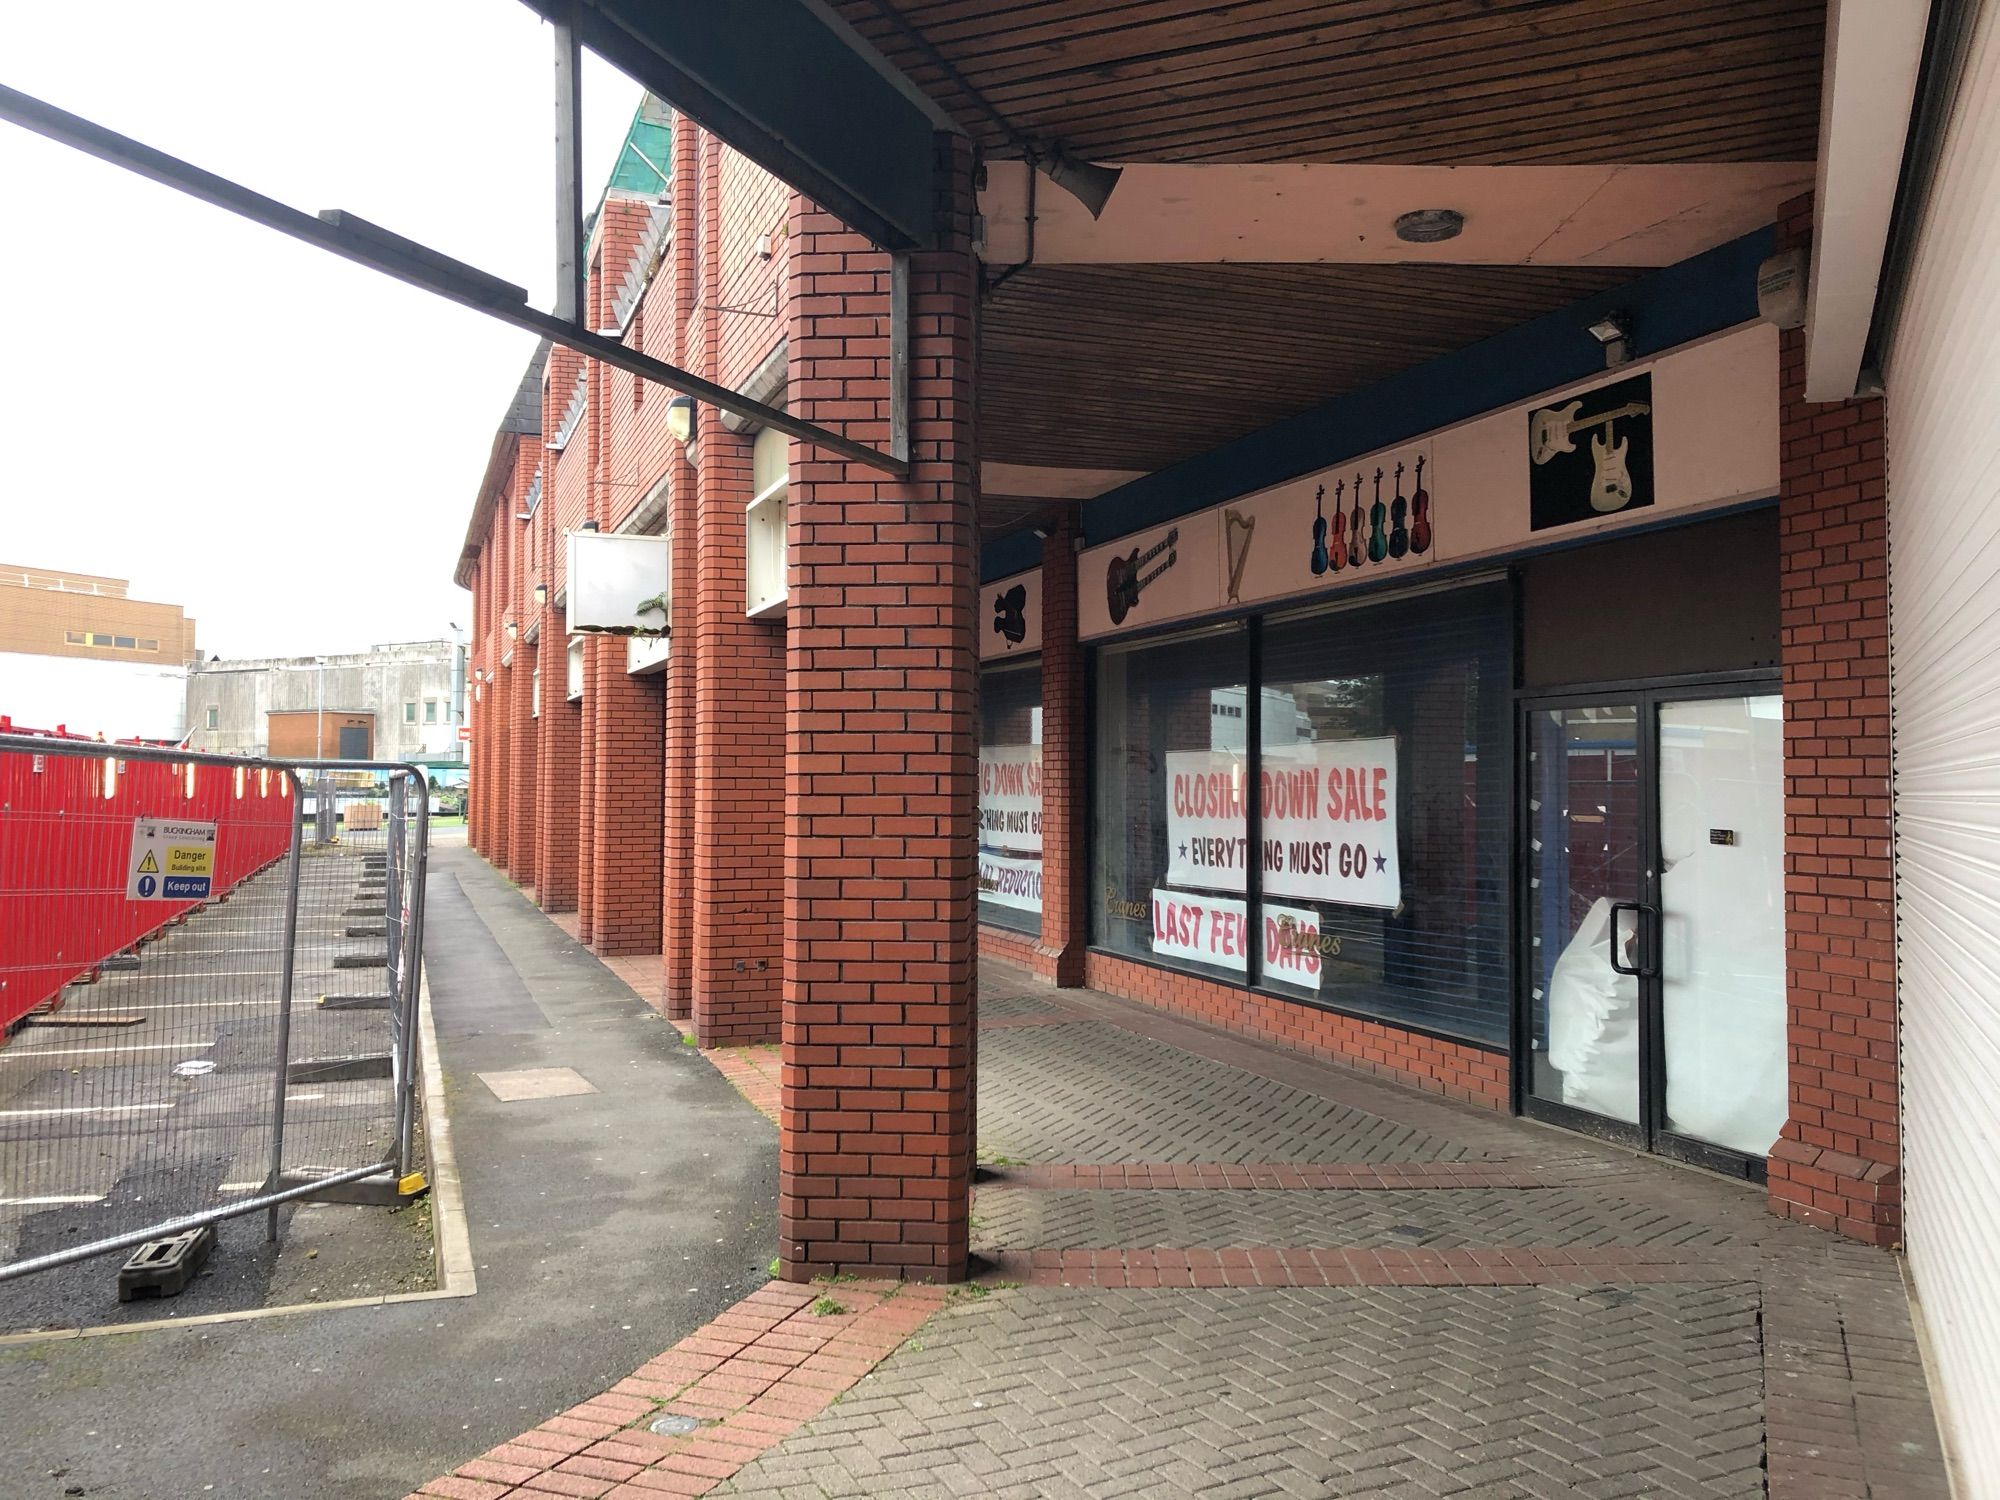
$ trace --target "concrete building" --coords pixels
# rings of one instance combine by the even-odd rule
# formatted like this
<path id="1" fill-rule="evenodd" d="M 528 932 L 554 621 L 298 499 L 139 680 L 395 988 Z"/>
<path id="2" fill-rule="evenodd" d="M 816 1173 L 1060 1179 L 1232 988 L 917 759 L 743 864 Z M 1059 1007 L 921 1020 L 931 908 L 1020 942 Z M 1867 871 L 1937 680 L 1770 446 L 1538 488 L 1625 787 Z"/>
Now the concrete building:
<path id="1" fill-rule="evenodd" d="M 82 735 L 177 741 L 184 729 L 185 680 L 189 663 L 197 659 L 196 622 L 178 605 L 131 599 L 126 579 L 0 563 L 0 716 L 23 728 L 52 729 L 61 726 Z"/>
<path id="2" fill-rule="evenodd" d="M 217 659 L 196 664 L 187 675 L 185 707 L 191 749 L 260 756 L 416 761 L 436 767 L 465 766 L 467 745 L 462 735 L 463 648 L 449 639 L 374 646 L 368 652 L 283 658 Z"/>
<path id="3" fill-rule="evenodd" d="M 967 1269 L 978 964 L 1012 963 L 1409 1084 L 1757 1184 L 1773 1213 L 1908 1256 L 1967 1493 L 2000 1493 L 2000 1008 L 2000 794 L 1989 749 L 2000 729 L 2000 428 L 1979 416 L 2000 385 L 1990 207 L 2000 196 L 2000 5 L 1698 4 L 1646 23 L 1586 4 L 1543 32 L 1434 4 L 1368 16 L 1094 18 L 1090 7 L 1044 7 L 1026 35 L 992 7 L 887 19 L 862 0 L 767 8 L 690 33 L 631 0 L 597 0 L 583 35 L 730 137 L 677 118 L 659 183 L 608 193 L 589 237 L 585 325 L 827 432 L 787 438 L 554 347 L 495 437 L 455 575 L 475 591 L 473 843 L 602 953 L 661 951 L 664 1001 L 704 1042 L 782 1041 L 780 1264 L 793 1280 L 847 1268 L 951 1279 Z M 577 598 L 649 534 L 668 642 L 604 634 Z M 838 110 L 799 95 L 797 76 L 838 79 Z"/>

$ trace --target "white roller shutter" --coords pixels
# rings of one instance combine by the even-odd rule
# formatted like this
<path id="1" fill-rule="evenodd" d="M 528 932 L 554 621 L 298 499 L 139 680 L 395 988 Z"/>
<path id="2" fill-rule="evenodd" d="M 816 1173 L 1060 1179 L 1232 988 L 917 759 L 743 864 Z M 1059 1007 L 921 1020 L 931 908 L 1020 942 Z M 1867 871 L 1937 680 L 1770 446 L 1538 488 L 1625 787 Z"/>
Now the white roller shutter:
<path id="1" fill-rule="evenodd" d="M 2000 1495 L 2000 13 L 1983 4 L 1886 360 L 1891 649 L 1907 1247 L 1936 1358 L 1941 1391 L 1968 1494 Z"/>

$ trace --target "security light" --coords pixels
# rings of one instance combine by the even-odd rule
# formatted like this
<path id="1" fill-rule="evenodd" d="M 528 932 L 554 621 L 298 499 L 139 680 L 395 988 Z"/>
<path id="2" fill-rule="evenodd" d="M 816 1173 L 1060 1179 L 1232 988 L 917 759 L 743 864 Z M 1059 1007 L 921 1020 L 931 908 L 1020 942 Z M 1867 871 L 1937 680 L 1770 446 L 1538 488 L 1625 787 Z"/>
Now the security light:
<path id="1" fill-rule="evenodd" d="M 695 415 L 695 404 L 693 398 L 684 394 L 677 394 L 668 403 L 666 414 L 666 424 L 669 435 L 677 441 L 684 443 L 689 441 L 693 432 Z"/>
<path id="2" fill-rule="evenodd" d="M 1609 313 L 1587 325 L 1587 332 L 1605 348 L 1607 369 L 1622 364 L 1631 358 L 1631 322 L 1628 314 L 1619 311 Z"/>
<path id="3" fill-rule="evenodd" d="M 532 592 L 534 601 L 538 606 L 545 606 L 548 600 L 549 592 L 546 583 L 538 582 L 534 584 Z"/>

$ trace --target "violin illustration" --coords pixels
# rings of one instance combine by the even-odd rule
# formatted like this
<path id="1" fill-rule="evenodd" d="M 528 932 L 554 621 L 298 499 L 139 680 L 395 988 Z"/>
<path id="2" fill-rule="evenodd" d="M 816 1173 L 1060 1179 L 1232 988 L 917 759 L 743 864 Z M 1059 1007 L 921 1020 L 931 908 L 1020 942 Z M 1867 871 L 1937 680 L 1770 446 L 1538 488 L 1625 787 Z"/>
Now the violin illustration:
<path id="1" fill-rule="evenodd" d="M 1360 491 L 1364 476 L 1358 471 L 1354 488 L 1355 498 L 1350 520 L 1348 560 L 1350 566 L 1358 568 L 1362 565 L 1364 555 L 1362 534 L 1364 523 Z"/>
<path id="2" fill-rule="evenodd" d="M 1344 480 L 1336 483 L 1336 504 L 1332 519 L 1332 543 L 1329 556 L 1331 570 L 1337 573 L 1347 565 L 1348 555 L 1345 541 L 1346 521 L 1342 500 L 1345 489 Z"/>
<path id="3" fill-rule="evenodd" d="M 1409 547 L 1409 535 L 1407 523 L 1408 505 L 1401 490 L 1401 480 L 1405 467 L 1400 461 L 1395 468 L 1395 494 L 1390 506 L 1391 528 L 1387 544 L 1388 556 L 1400 559 L 1407 554 Z"/>
<path id="4" fill-rule="evenodd" d="M 1424 456 L 1420 455 L 1416 461 L 1415 478 L 1416 487 L 1412 499 L 1412 522 L 1410 542 L 1412 552 L 1417 555 L 1425 554 L 1431 546 L 1433 533 L 1430 515 L 1430 497 L 1423 484 Z"/>
<path id="5" fill-rule="evenodd" d="M 1324 484 L 1318 487 L 1315 500 L 1316 516 L 1312 528 L 1313 546 L 1310 559 L 1311 572 L 1315 576 L 1323 575 L 1329 569 L 1329 557 L 1326 545 L 1327 523 L 1323 512 Z"/>
<path id="6" fill-rule="evenodd" d="M 1374 497 L 1370 510 L 1370 533 L 1367 543 L 1367 552 L 1370 561 L 1379 563 L 1387 556 L 1388 544 L 1384 529 L 1387 509 L 1380 497 L 1380 487 L 1385 473 L 1379 466 L 1374 475 Z"/>

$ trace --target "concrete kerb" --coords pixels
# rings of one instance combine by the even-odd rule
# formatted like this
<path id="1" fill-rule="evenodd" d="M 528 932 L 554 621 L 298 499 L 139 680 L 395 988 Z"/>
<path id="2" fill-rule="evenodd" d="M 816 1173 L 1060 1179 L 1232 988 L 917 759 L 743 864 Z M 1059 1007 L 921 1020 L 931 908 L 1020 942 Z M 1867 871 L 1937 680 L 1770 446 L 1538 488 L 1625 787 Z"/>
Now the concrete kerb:
<path id="1" fill-rule="evenodd" d="M 192 1317 L 0 1335 L 0 1347 L 211 1326 L 279 1316 L 331 1312 L 474 1296 L 477 1284 L 461 1178 L 453 1146 L 427 976 L 419 976 L 419 1016 L 423 1102 L 433 1216 L 432 1220 L 439 1285 L 431 1290 L 250 1309 Z"/>

